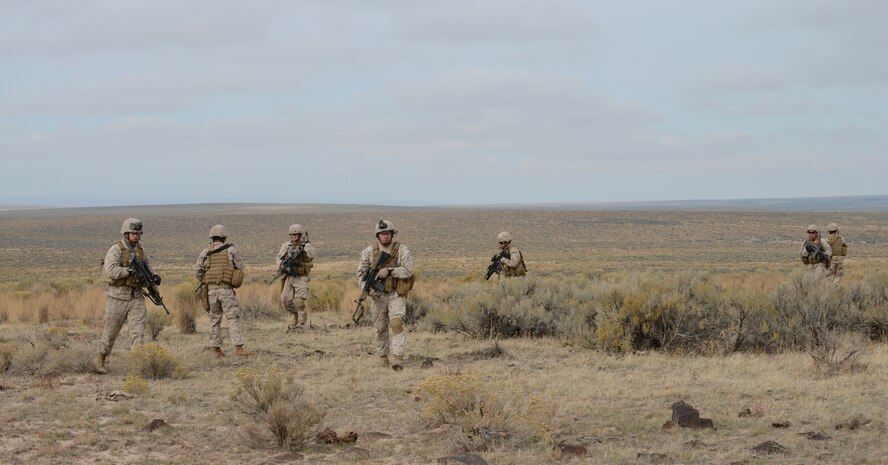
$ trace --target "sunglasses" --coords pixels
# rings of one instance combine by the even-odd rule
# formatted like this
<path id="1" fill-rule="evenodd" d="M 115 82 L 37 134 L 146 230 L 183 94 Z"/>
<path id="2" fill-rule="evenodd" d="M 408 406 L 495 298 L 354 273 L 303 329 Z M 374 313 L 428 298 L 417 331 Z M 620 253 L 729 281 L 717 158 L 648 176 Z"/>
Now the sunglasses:
<path id="1" fill-rule="evenodd" d="M 817 232 L 818 231 L 814 231 L 810 230 L 806 232 L 809 234 L 816 234 Z"/>
<path id="2" fill-rule="evenodd" d="M 502 245 L 509 243 L 506 241 L 500 241 L 499 244 Z"/>

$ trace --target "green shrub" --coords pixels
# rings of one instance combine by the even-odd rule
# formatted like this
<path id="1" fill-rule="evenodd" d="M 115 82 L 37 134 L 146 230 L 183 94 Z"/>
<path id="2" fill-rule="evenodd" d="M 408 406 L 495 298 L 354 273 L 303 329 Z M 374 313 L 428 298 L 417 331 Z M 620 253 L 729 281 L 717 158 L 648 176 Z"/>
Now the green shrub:
<path id="1" fill-rule="evenodd" d="M 315 433 L 324 415 L 322 411 L 303 399 L 303 388 L 294 382 L 292 376 L 284 376 L 282 372 L 275 368 L 270 369 L 264 377 L 256 369 L 240 369 L 236 374 L 238 385 L 231 398 L 236 408 L 250 415 L 252 421 L 243 427 L 242 433 L 249 444 L 255 447 L 262 447 L 271 442 L 278 446 L 294 450 L 298 449 Z"/>
<path id="2" fill-rule="evenodd" d="M 172 316 L 163 311 L 155 308 L 148 311 L 146 321 L 146 327 L 150 336 L 152 341 L 155 341 L 164 328 L 171 324 L 172 320 Z"/>
<path id="3" fill-rule="evenodd" d="M 122 386 L 121 390 L 127 393 L 142 396 L 147 395 L 150 391 L 148 381 L 137 375 L 130 374 L 127 377 Z"/>
<path id="4" fill-rule="evenodd" d="M 328 279 L 318 282 L 312 282 L 309 291 L 308 307 L 313 312 L 338 311 L 340 307 L 345 289 L 345 283 L 340 279 Z"/>
<path id="5" fill-rule="evenodd" d="M 451 432 L 450 437 L 460 449 L 476 451 L 504 445 L 515 446 L 530 444 L 545 444 L 551 446 L 554 442 L 552 423 L 555 412 L 554 404 L 522 392 L 509 392 L 505 387 L 487 383 L 475 372 L 433 375 L 419 385 L 418 391 L 425 402 L 422 415 L 431 427 L 447 425 Z"/>
<path id="6" fill-rule="evenodd" d="M 180 360 L 171 354 L 163 347 L 154 343 L 140 344 L 133 348 L 127 355 L 127 361 L 131 374 L 136 374 L 148 379 L 160 379 L 170 377 L 180 378 L 185 376 L 186 371 Z"/>

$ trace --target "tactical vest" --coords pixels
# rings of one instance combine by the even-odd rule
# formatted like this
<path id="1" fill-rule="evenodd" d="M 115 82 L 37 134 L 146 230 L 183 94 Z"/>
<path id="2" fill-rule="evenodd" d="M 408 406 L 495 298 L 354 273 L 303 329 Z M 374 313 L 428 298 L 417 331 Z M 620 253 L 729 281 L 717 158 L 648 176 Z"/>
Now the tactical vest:
<path id="1" fill-rule="evenodd" d="M 813 261 L 813 254 L 810 254 L 809 256 L 803 259 L 803 263 L 807 264 L 826 263 L 828 262 L 828 258 L 824 256 L 821 260 Z M 825 250 L 823 245 L 822 238 L 818 237 L 817 239 L 810 242 L 822 250 Z"/>
<path id="2" fill-rule="evenodd" d="M 384 279 L 385 292 L 396 291 L 399 296 L 405 296 L 412 288 L 415 280 L 413 276 L 409 278 L 396 278 L 390 275 Z M 379 269 L 398 267 L 400 242 L 394 242 L 392 246 L 392 251 L 389 258 L 384 262 L 379 264 Z M 375 264 L 380 254 L 380 246 L 378 242 L 373 245 L 371 256 L 371 266 Z"/>
<path id="3" fill-rule="evenodd" d="M 303 250 L 302 257 L 299 261 L 299 265 L 295 269 L 295 274 L 286 273 L 289 276 L 307 276 L 313 268 L 313 258 L 308 257 L 307 253 L 304 253 L 304 248 Z M 292 242 L 289 249 L 288 247 L 288 254 L 292 249 Z"/>
<path id="4" fill-rule="evenodd" d="M 114 244 L 121 252 L 121 259 L 118 265 L 125 268 L 130 267 L 132 254 L 129 248 L 128 249 L 122 240 L 118 240 Z M 117 287 L 124 286 L 135 288 L 139 288 L 139 285 L 132 273 L 126 277 L 113 279 L 109 277 L 108 281 L 109 285 Z M 137 261 L 142 261 L 145 259 L 144 252 L 140 244 L 137 243 L 134 247 L 136 254 Z"/>
<path id="5" fill-rule="evenodd" d="M 527 272 L 526 266 L 524 260 L 524 255 L 515 247 L 510 247 L 510 251 L 513 248 L 519 251 L 521 257 L 518 264 L 514 267 L 503 266 L 503 275 L 506 277 L 516 277 L 525 276 Z"/>
<path id="6" fill-rule="evenodd" d="M 828 241 L 832 248 L 833 256 L 847 256 L 847 246 L 841 235 L 836 234 L 834 235 L 830 235 Z"/>
<path id="7" fill-rule="evenodd" d="M 207 269 L 204 275 L 203 282 L 208 285 L 223 285 L 233 286 L 233 277 L 235 270 L 231 265 L 228 258 L 228 254 L 227 250 L 220 251 L 216 253 L 209 253 L 215 250 L 212 245 L 208 247 L 207 264 Z"/>

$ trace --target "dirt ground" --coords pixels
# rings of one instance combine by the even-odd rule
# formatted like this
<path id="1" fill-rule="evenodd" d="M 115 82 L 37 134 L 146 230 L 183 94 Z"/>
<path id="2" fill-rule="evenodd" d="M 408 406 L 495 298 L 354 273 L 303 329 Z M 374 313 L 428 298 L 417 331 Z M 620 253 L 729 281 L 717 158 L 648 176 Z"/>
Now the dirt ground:
<path id="1" fill-rule="evenodd" d="M 765 463 L 846 464 L 888 464 L 886 385 L 888 381 L 888 346 L 871 345 L 862 360 L 865 370 L 829 377 L 819 376 L 807 354 L 756 355 L 742 354 L 720 357 L 684 356 L 656 353 L 616 356 L 568 346 L 556 339 L 523 339 L 499 341 L 504 354 L 491 359 L 472 354 L 491 347 L 492 341 L 469 340 L 459 335 L 411 331 L 408 335 L 408 365 L 400 372 L 376 366 L 370 327 L 346 328 L 347 315 L 326 313 L 312 315 L 312 329 L 285 335 L 285 320 L 247 321 L 247 347 L 257 352 L 256 356 L 215 358 L 208 347 L 207 319 L 198 319 L 198 335 L 182 335 L 172 326 L 160 334 L 159 342 L 183 361 L 190 373 L 183 379 L 149 380 L 149 393 L 134 399 L 113 401 L 103 398 L 109 391 L 120 390 L 126 376 L 125 348 L 118 343 L 109 362 L 110 375 L 66 375 L 42 381 L 38 376 L 0 376 L 0 462 L 4 464 L 242 464 L 313 463 L 421 464 L 458 452 L 447 427 L 430 427 L 419 415 L 426 401 L 416 387 L 430 376 L 456 370 L 477 372 L 493 388 L 517 395 L 537 395 L 557 405 L 553 428 L 555 442 L 583 445 L 588 451 L 584 456 L 556 458 L 551 444 L 496 447 L 475 453 L 491 464 L 572 463 L 756 464 Z M 237 383 L 234 372 L 247 366 L 263 372 L 274 367 L 294 376 L 304 386 L 306 398 L 326 413 L 322 425 L 341 433 L 356 431 L 359 440 L 351 445 L 321 445 L 312 440 L 300 451 L 249 447 L 239 430 L 248 419 L 229 400 Z M 662 428 L 671 415 L 670 405 L 683 399 L 713 421 L 715 429 Z M 68 334 L 97 346 L 97 330 L 71 323 Z M 784 453 L 762 454 L 751 449 L 769 439 L 787 448 Z M 0 324 L 0 337 L 11 341 L 28 326 Z M 835 428 L 857 415 L 870 422 L 856 429 Z M 146 432 L 144 428 L 153 419 L 164 419 L 172 428 Z M 801 433 L 822 432 L 830 439 L 813 441 Z M 420 367 L 426 358 L 433 358 L 432 367 Z M 746 408 L 754 414 L 745 418 L 738 415 Z"/>

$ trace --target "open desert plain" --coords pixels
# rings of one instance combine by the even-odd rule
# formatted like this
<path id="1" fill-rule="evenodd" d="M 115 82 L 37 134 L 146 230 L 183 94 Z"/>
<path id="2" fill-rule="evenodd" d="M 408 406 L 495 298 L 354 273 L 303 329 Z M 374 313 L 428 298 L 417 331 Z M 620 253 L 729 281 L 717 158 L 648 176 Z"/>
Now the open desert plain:
<path id="1" fill-rule="evenodd" d="M 369 206 L 228 204 L 20 210 L 0 212 L 0 464 L 419 464 L 432 463 L 495 464 L 888 464 L 888 212 L 798 212 L 715 210 L 594 210 L 571 208 L 418 208 Z M 354 326 L 351 318 L 359 292 L 355 274 L 361 249 L 372 243 L 374 224 L 382 218 L 395 222 L 398 239 L 414 253 L 417 281 L 408 298 L 406 366 L 400 372 L 378 365 L 371 317 Z M 108 375 L 93 374 L 105 301 L 100 262 L 128 216 L 144 221 L 143 245 L 155 271 L 164 278 L 159 289 L 171 314 L 150 303 L 146 343 L 129 352 L 124 328 L 108 361 Z M 226 357 L 215 358 L 209 340 L 208 319 L 196 300 L 193 266 L 212 224 L 223 223 L 246 263 L 246 283 L 237 290 L 250 357 L 236 356 L 224 329 Z M 279 283 L 265 284 L 275 273 L 275 256 L 292 223 L 304 224 L 318 253 L 311 275 L 308 326 L 286 333 L 289 316 L 279 305 Z M 807 224 L 838 223 L 849 247 L 845 279 L 837 286 L 806 273 L 798 255 Z M 526 258 L 527 277 L 483 279 L 500 231 L 509 231 Z"/>

